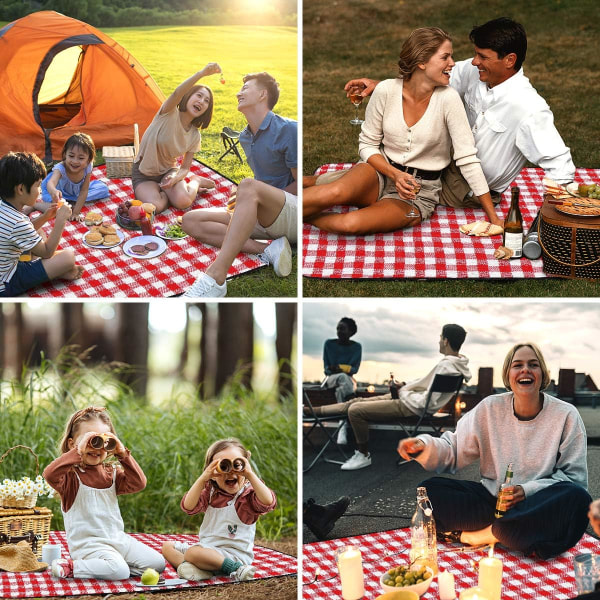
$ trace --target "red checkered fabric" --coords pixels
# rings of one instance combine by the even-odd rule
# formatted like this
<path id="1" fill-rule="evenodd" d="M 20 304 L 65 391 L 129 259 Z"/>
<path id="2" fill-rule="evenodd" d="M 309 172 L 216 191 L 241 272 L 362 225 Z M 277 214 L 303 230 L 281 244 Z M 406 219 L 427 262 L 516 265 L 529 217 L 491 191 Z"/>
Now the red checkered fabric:
<path id="1" fill-rule="evenodd" d="M 306 223 L 303 228 L 303 275 L 307 277 L 341 279 L 426 278 L 431 279 L 490 278 L 545 278 L 541 259 L 499 260 L 493 257 L 494 249 L 501 245 L 502 236 L 486 237 L 468 236 L 459 232 L 460 225 L 486 219 L 483 209 L 455 209 L 439 205 L 431 218 L 419 226 L 391 233 L 365 236 L 341 236 L 326 233 Z M 513 184 L 520 186 L 520 205 L 526 231 L 534 218 L 543 202 L 543 169 L 524 168 Z M 597 182 L 600 178 L 600 169 L 577 169 L 575 180 L 582 183 Z M 350 168 L 353 164 L 329 164 L 318 168 L 316 174 Z M 498 208 L 501 214 L 506 214 L 510 205 L 510 193 L 507 189 Z M 336 212 L 349 211 L 349 207 L 335 207 Z"/>
<path id="2" fill-rule="evenodd" d="M 410 530 L 407 528 L 303 545 L 302 598 L 306 600 L 341 598 L 341 586 L 334 557 L 335 550 L 349 544 L 355 545 L 361 550 L 365 580 L 365 600 L 371 600 L 383 592 L 379 582 L 381 576 L 392 567 L 409 563 Z M 583 552 L 600 552 L 600 542 L 586 534 L 575 547 L 556 558 L 546 561 L 527 558 L 497 546 L 494 554 L 503 561 L 502 599 L 507 600 L 537 600 L 542 599 L 565 600 L 577 596 L 572 560 L 574 555 Z M 465 589 L 476 586 L 478 577 L 471 560 L 477 561 L 486 556 L 487 552 L 463 552 L 452 551 L 454 545 L 438 543 L 438 563 L 440 569 L 454 573 L 457 597 Z M 437 577 L 422 598 L 426 600 L 439 598 Z M 317 569 L 321 570 L 316 578 Z"/>
<path id="3" fill-rule="evenodd" d="M 138 259 L 127 256 L 122 250 L 123 244 L 107 250 L 88 247 L 82 243 L 83 236 L 90 230 L 83 223 L 67 222 L 58 249 L 72 248 L 76 249 L 77 261 L 86 271 L 81 279 L 74 281 L 56 280 L 30 290 L 27 295 L 34 297 L 60 298 L 103 297 L 166 297 L 184 292 L 194 281 L 198 273 L 205 270 L 216 258 L 218 249 L 201 243 L 190 237 L 176 241 L 167 241 L 167 249 L 163 254 L 152 259 Z M 116 211 L 119 204 L 127 199 L 134 199 L 130 178 L 107 179 L 104 165 L 93 169 L 93 176 L 107 183 L 111 198 L 84 205 L 82 215 L 91 210 L 101 212 L 109 222 L 116 224 Z M 201 163 L 194 162 L 191 169 L 194 174 L 209 178 L 215 182 L 215 188 L 199 194 L 191 208 L 221 207 L 225 205 L 235 184 Z M 240 253 L 227 273 L 229 277 L 249 271 L 265 265 L 255 255 Z M 154 225 L 165 225 L 185 212 L 170 208 L 156 217 Z M 141 232 L 121 229 L 127 239 L 141 234 Z M 53 221 L 43 227 L 48 235 L 53 226 Z"/>
<path id="4" fill-rule="evenodd" d="M 93 579 L 61 579 L 53 577 L 49 569 L 42 573 L 16 573 L 0 572 L 0 598 L 16 598 L 55 597 L 104 594 L 113 594 L 134 591 L 136 585 L 140 583 L 139 577 L 116 581 L 108 581 Z M 255 557 L 253 565 L 257 569 L 253 579 L 262 579 L 287 575 L 295 575 L 297 571 L 297 558 L 263 547 L 254 546 Z M 199 538 L 195 535 L 132 534 L 135 538 L 159 552 L 164 541 L 179 541 L 193 543 Z M 229 583 L 233 583 L 229 577 L 222 575 L 200 582 L 188 582 L 176 587 L 166 585 L 159 589 L 187 589 Z M 51 532 L 49 542 L 61 545 L 63 558 L 69 557 L 65 531 Z M 174 570 L 169 564 L 162 575 L 166 581 L 179 578 Z"/>

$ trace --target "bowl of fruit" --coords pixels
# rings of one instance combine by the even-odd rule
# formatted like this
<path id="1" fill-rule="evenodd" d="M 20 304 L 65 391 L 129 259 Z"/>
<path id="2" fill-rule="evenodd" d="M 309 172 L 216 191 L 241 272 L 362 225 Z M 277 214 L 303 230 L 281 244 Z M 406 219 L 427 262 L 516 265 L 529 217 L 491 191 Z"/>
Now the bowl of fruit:
<path id="1" fill-rule="evenodd" d="M 412 567 L 400 566 L 388 570 L 380 579 L 381 588 L 386 592 L 391 592 L 399 590 L 410 591 L 415 592 L 418 596 L 422 596 L 427 590 L 433 580 L 434 572 L 431 567 L 413 565 Z"/>
<path id="2" fill-rule="evenodd" d="M 154 221 L 154 205 L 148 204 L 143 204 L 138 200 L 126 200 L 119 205 L 117 209 L 116 218 L 118 224 L 125 229 L 136 230 L 141 229 L 141 225 L 140 220 L 144 215 L 148 216 L 151 223 Z"/>

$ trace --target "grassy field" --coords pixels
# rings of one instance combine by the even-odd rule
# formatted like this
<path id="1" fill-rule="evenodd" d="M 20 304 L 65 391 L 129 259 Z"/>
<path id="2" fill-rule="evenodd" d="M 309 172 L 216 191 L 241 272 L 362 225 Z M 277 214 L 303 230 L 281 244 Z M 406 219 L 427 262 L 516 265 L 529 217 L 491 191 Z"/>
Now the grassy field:
<path id="1" fill-rule="evenodd" d="M 442 0 L 402 0 L 347 0 L 342 11 L 332 11 L 317 0 L 304 0 L 303 8 L 303 174 L 310 174 L 322 163 L 356 161 L 358 128 L 348 124 L 354 109 L 343 93 L 343 85 L 351 78 L 364 76 L 381 79 L 395 76 L 397 56 L 403 41 L 414 28 L 421 26 L 441 26 L 453 36 L 455 61 L 472 58 L 472 45 L 467 37 L 472 26 L 500 16 L 509 16 L 522 23 L 528 33 L 528 51 L 524 68 L 533 85 L 546 100 L 554 113 L 556 126 L 571 150 L 576 167 L 600 167 L 600 83 L 597 77 L 600 60 L 595 48 L 600 32 L 596 0 L 537 0 L 525 3 L 510 3 L 504 0 L 491 0 L 484 4 L 469 0 L 459 3 Z M 503 281 L 449 280 L 344 281 L 303 279 L 304 296 L 494 296 L 597 296 L 600 291 L 597 284 L 584 281 L 546 280 Z"/>

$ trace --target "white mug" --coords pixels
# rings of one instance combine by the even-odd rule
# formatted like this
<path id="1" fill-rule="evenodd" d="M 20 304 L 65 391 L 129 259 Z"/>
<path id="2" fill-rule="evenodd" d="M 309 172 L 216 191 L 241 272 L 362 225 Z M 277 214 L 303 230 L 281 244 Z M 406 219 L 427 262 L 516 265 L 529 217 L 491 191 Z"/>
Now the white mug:
<path id="1" fill-rule="evenodd" d="M 42 547 L 42 562 L 46 563 L 49 565 L 51 565 L 53 561 L 61 557 L 61 548 L 59 545 L 51 544 L 44 544 Z"/>

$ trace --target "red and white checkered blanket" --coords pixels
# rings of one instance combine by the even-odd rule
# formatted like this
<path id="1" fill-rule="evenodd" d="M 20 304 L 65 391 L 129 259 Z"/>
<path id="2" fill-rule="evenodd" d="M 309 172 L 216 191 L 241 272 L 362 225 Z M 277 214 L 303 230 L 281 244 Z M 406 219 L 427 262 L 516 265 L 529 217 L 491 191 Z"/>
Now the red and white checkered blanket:
<path id="1" fill-rule="evenodd" d="M 427 278 L 438 279 L 483 278 L 545 278 L 541 259 L 499 260 L 493 257 L 494 249 L 501 245 L 502 236 L 486 237 L 468 236 L 459 232 L 460 225 L 486 219 L 483 209 L 460 209 L 438 206 L 432 218 L 418 226 L 392 233 L 363 236 L 340 236 L 327 233 L 305 223 L 303 229 L 303 275 L 307 277 L 339 279 Z M 520 205 L 525 227 L 529 228 L 543 201 L 543 169 L 526 168 L 522 170 L 513 184 L 520 186 Z M 584 184 L 600 181 L 600 169 L 577 169 L 575 180 Z M 350 168 L 352 164 L 328 164 L 319 168 L 315 174 Z M 506 191 L 499 207 L 500 214 L 506 214 L 510 205 L 510 192 Z M 348 211 L 347 207 L 335 207 L 335 211 Z"/>
<path id="2" fill-rule="evenodd" d="M 306 600 L 341 598 L 341 586 L 334 557 L 334 550 L 349 544 L 355 545 L 361 550 L 365 580 L 365 600 L 371 600 L 383 593 L 378 580 L 389 569 L 398 565 L 407 564 L 410 547 L 410 530 L 406 528 L 303 545 L 302 598 Z M 503 561 L 502 597 L 505 600 L 537 600 L 542 599 L 563 600 L 577 596 L 572 557 L 581 552 L 600 552 L 600 542 L 586 534 L 575 547 L 556 558 L 546 561 L 530 559 L 497 546 L 494 554 Z M 477 585 L 478 576 L 470 561 L 479 561 L 487 552 L 454 552 L 453 545 L 438 543 L 438 563 L 440 569 L 454 573 L 457 597 L 463 590 Z M 439 599 L 437 577 L 422 598 L 426 600 Z M 320 572 L 315 581 L 317 568 Z"/>
<path id="3" fill-rule="evenodd" d="M 99 594 L 111 594 L 135 591 L 135 586 L 140 583 L 140 578 L 133 578 L 117 581 L 108 581 L 93 579 L 59 579 L 52 576 L 49 570 L 42 573 L 10 573 L 0 571 L 0 598 L 17 598 L 56 597 Z M 264 547 L 254 546 L 255 557 L 253 565 L 257 569 L 253 579 L 260 579 L 297 574 L 297 558 Z M 164 541 L 176 541 L 195 542 L 198 538 L 194 535 L 132 534 L 137 539 L 159 552 Z M 158 589 L 188 589 L 195 587 L 233 583 L 229 577 L 221 575 L 202 582 L 188 582 L 175 587 L 166 585 Z M 68 557 L 68 550 L 64 531 L 50 533 L 50 543 L 62 545 L 62 557 Z M 166 581 L 179 578 L 173 568 L 169 564 L 162 575 Z M 136 591 L 153 590 L 157 588 L 143 588 Z"/>
<path id="4" fill-rule="evenodd" d="M 58 249 L 75 248 L 78 262 L 86 269 L 83 277 L 75 282 L 56 280 L 30 290 L 27 295 L 34 297 L 65 298 L 98 297 L 166 297 L 184 292 L 194 281 L 198 273 L 205 270 L 216 257 L 218 249 L 201 243 L 190 237 L 176 241 L 167 241 L 167 250 L 159 256 L 151 259 L 138 259 L 130 257 L 123 252 L 123 243 L 142 232 L 118 228 L 125 234 L 125 240 L 121 245 L 106 250 L 89 247 L 83 244 L 82 239 L 89 229 L 83 223 L 67 222 Z M 134 199 L 130 178 L 110 179 L 106 178 L 105 165 L 93 169 L 94 178 L 103 180 L 109 188 L 111 198 L 84 205 L 82 215 L 91 210 L 102 212 L 106 220 L 116 225 L 116 212 L 118 204 L 127 199 Z M 190 171 L 215 181 L 215 189 L 200 193 L 191 208 L 224 207 L 235 184 L 203 164 L 194 162 Z M 241 253 L 237 256 L 227 276 L 234 276 L 265 265 L 255 255 Z M 156 217 L 154 225 L 165 225 L 185 212 L 170 208 Z M 52 230 L 53 221 L 43 227 L 47 234 Z"/>

